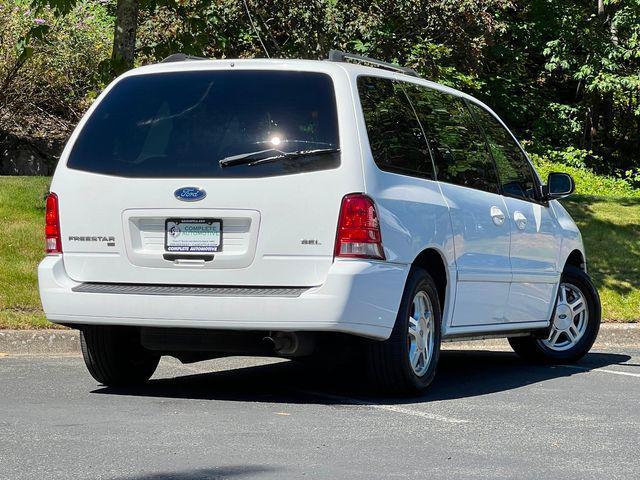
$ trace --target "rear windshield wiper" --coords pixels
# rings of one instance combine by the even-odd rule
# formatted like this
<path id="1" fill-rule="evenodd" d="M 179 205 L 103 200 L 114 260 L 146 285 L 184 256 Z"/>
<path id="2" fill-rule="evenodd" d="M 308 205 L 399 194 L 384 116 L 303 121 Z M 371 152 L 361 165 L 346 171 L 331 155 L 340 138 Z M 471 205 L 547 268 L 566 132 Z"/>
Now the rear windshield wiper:
<path id="1" fill-rule="evenodd" d="M 275 149 L 270 149 L 247 153 L 223 158 L 218 162 L 221 168 L 239 165 L 246 165 L 251 166 L 279 161 L 281 160 L 301 157 L 315 155 L 337 153 L 341 150 L 338 148 L 321 148 L 323 149 L 300 150 L 289 152 L 285 152 Z"/>

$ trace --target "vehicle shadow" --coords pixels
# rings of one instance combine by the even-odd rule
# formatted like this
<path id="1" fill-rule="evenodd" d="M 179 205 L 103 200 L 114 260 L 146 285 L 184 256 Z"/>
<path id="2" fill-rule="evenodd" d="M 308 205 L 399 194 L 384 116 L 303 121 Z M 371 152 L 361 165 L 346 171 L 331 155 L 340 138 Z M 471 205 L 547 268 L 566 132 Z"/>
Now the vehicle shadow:
<path id="1" fill-rule="evenodd" d="M 241 478 L 251 476 L 258 474 L 271 472 L 275 469 L 271 467 L 255 466 L 235 466 L 215 468 L 204 468 L 165 472 L 136 474 L 129 475 L 125 476 L 115 477 L 114 480 L 208 480 L 237 477 Z"/>
<path id="2" fill-rule="evenodd" d="M 171 378 L 154 379 L 144 386 L 132 388 L 101 387 L 91 393 L 107 395 L 122 395 L 207 400 L 219 400 L 253 402 L 315 404 L 371 404 L 384 405 L 418 403 L 439 400 L 448 400 L 474 397 L 513 389 L 549 380 L 584 374 L 589 370 L 623 363 L 631 359 L 630 355 L 609 353 L 590 353 L 573 367 L 536 365 L 527 364 L 511 352 L 444 350 L 442 354 L 437 376 L 430 388 L 423 396 L 407 398 L 376 394 L 361 373 L 342 368 L 326 369 L 313 368 L 297 362 L 285 362 L 207 373 L 200 373 Z"/>

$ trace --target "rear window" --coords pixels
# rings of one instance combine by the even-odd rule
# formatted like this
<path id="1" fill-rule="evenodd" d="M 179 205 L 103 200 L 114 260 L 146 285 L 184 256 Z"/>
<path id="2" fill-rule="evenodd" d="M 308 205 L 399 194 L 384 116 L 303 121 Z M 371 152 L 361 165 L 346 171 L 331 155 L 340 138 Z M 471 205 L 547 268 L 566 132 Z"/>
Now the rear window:
<path id="1" fill-rule="evenodd" d="M 339 166 L 339 142 L 335 94 L 330 76 L 321 73 L 262 71 L 197 71 L 134 76 L 121 80 L 101 102 L 86 123 L 74 145 L 67 164 L 69 168 L 115 176 L 156 178 L 221 177 L 261 177 L 290 174 L 335 168 Z M 256 158 L 276 156 L 280 159 L 249 165 L 238 163 L 221 167 L 220 160 L 260 151 Z M 303 151 L 304 155 L 284 157 L 280 154 Z"/>

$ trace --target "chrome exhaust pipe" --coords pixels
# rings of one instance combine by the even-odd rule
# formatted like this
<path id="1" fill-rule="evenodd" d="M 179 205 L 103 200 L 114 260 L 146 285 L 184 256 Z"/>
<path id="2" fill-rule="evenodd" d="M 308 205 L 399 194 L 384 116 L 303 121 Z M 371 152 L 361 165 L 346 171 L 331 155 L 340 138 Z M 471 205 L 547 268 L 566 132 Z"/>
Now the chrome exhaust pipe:
<path id="1" fill-rule="evenodd" d="M 293 357 L 310 355 L 313 351 L 315 346 L 315 340 L 313 336 L 308 334 L 303 334 L 291 332 L 274 332 L 262 339 L 271 345 L 276 354 L 289 357 Z"/>

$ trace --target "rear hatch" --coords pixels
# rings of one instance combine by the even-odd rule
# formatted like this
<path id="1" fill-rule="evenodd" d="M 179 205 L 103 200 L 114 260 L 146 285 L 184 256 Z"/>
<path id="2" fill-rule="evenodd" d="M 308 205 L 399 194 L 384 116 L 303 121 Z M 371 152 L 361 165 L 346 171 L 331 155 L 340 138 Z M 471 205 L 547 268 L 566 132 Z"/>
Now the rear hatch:
<path id="1" fill-rule="evenodd" d="M 341 148 L 339 124 L 352 122 L 347 108 L 343 114 L 338 111 L 333 76 L 319 72 L 240 68 L 222 69 L 204 61 L 211 67 L 127 76 L 117 82 L 91 112 L 63 157 L 67 165 L 58 169 L 51 189 L 59 195 L 63 256 L 67 274 L 78 282 L 101 282 L 192 285 L 312 286 L 322 284 L 332 263 L 336 224 L 342 197 L 349 192 L 363 190 L 358 148 L 348 152 Z"/>

